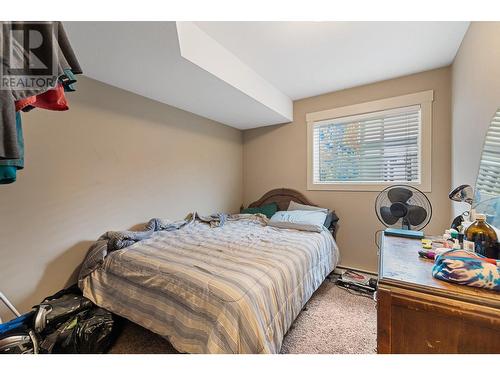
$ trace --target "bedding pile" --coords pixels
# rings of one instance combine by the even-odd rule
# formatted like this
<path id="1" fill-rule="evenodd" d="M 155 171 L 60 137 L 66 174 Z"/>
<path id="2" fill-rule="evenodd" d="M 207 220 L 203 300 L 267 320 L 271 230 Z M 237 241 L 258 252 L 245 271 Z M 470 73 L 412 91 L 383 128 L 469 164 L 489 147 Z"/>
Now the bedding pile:
<path id="1" fill-rule="evenodd" d="M 78 278 L 79 282 L 102 264 L 108 253 L 117 250 L 130 246 L 137 242 L 151 237 L 155 231 L 168 231 L 180 229 L 183 226 L 196 220 L 207 223 L 212 227 L 216 227 L 223 226 L 227 220 L 238 220 L 247 215 L 230 215 L 223 213 L 219 213 L 208 216 L 199 215 L 196 211 L 188 214 L 184 220 L 174 221 L 158 218 L 153 218 L 149 220 L 142 231 L 109 231 L 100 236 L 98 240 L 91 245 L 88 251 L 85 259 L 81 267 Z M 256 215 L 260 218 L 264 220 L 264 216 Z"/>
<path id="2" fill-rule="evenodd" d="M 117 241 L 114 235 L 107 234 L 100 239 L 106 246 L 100 245 L 101 252 L 93 266 L 87 265 L 87 271 L 81 273 L 79 284 L 85 296 L 98 305 L 167 338 L 178 351 L 192 353 L 279 353 L 284 335 L 313 293 L 337 264 L 339 255 L 335 240 L 326 228 L 321 233 L 275 228 L 267 225 L 267 219 L 262 215 L 229 215 L 223 220 L 203 220 L 195 214 L 182 222 L 157 222 L 153 229 L 146 228 L 145 239 L 122 232 Z M 128 244 L 127 240 L 135 243 L 119 249 L 112 248 Z"/>

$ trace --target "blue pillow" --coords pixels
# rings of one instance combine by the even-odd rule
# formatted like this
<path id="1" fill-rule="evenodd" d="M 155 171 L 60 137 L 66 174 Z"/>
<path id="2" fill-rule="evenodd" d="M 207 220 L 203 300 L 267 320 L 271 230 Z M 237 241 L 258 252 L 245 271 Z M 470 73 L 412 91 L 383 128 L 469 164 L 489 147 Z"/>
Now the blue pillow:
<path id="1" fill-rule="evenodd" d="M 323 224 L 324 224 L 327 214 L 325 211 L 296 210 L 291 211 L 277 211 L 271 218 L 268 225 L 279 228 L 286 229 L 294 229 L 307 231 L 320 232 L 325 228 Z"/>

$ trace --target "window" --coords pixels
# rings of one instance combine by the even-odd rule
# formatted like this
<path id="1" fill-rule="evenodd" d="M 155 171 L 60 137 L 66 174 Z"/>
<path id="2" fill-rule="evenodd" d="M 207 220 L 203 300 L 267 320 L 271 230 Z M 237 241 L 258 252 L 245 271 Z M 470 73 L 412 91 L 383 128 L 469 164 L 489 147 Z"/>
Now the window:
<path id="1" fill-rule="evenodd" d="M 417 186 L 426 191 L 430 191 L 430 133 L 432 91 L 413 94 L 319 112 L 307 115 L 308 129 L 308 190 L 359 190 L 376 191 L 386 186 L 399 183 Z"/>
<path id="2" fill-rule="evenodd" d="M 481 200 L 500 195 L 500 180 L 498 177 L 500 173 L 500 109 L 498 109 L 493 118 L 486 135 L 476 185 L 477 193 L 481 194 Z"/>

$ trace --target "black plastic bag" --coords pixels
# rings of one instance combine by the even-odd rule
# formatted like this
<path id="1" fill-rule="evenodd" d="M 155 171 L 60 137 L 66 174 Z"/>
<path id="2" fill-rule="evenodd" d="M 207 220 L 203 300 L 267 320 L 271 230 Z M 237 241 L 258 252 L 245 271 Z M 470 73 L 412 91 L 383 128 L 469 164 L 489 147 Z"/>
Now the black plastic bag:
<path id="1" fill-rule="evenodd" d="M 88 310 L 94 307 L 94 304 L 86 298 L 82 296 L 81 292 L 76 292 L 73 290 L 65 290 L 66 293 L 60 294 L 46 298 L 41 304 L 37 306 L 34 322 L 35 331 L 42 334 L 52 332 L 63 323 L 80 312 Z"/>
<path id="2" fill-rule="evenodd" d="M 98 307 L 93 308 L 79 313 L 71 319 L 64 323 L 64 328 L 60 333 L 51 353 L 95 354 L 105 353 L 110 347 L 114 339 L 114 322 L 113 315 L 108 311 Z"/>
<path id="3" fill-rule="evenodd" d="M 34 322 L 35 329 L 41 338 L 40 347 L 40 353 L 69 353 L 76 354 L 80 353 L 93 354 L 103 353 L 108 350 L 115 338 L 114 326 L 115 321 L 112 313 L 96 306 L 89 300 L 85 298 L 77 287 L 71 287 L 46 298 L 38 307 Z"/>

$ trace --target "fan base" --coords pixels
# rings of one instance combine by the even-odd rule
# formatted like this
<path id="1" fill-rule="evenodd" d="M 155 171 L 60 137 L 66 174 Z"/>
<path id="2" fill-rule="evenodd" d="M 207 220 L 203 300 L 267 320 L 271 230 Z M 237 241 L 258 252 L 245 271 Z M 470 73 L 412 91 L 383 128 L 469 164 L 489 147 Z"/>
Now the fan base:
<path id="1" fill-rule="evenodd" d="M 386 236 L 391 236 L 402 237 L 407 238 L 420 239 L 424 238 L 424 233 L 421 231 L 410 230 L 402 229 L 389 228 L 383 231 Z"/>

